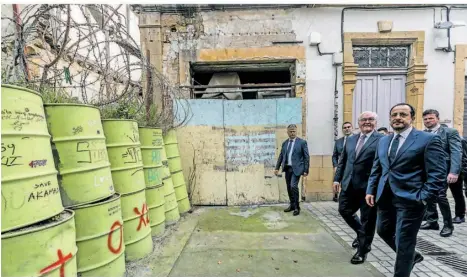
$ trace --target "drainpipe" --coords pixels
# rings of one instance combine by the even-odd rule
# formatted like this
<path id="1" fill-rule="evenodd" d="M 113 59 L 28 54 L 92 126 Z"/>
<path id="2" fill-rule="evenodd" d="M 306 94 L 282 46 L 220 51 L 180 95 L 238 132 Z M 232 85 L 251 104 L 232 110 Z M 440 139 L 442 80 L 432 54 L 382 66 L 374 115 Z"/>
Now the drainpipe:
<path id="1" fill-rule="evenodd" d="M 22 49 L 22 36 L 21 19 L 19 13 L 19 4 L 12 4 L 13 11 L 13 15 L 15 22 L 16 32 L 17 38 L 18 48 L 21 47 L 21 49 L 18 49 L 18 55 L 21 60 L 20 62 L 24 67 L 25 74 L 24 74 L 27 81 L 31 80 L 30 79 L 30 74 L 25 56 L 24 57 L 25 51 L 25 49 Z M 19 51 L 23 51 L 23 55 L 19 55 Z"/>
<path id="2" fill-rule="evenodd" d="M 418 6 L 402 5 L 400 6 L 396 6 L 374 7 L 369 7 L 361 6 L 347 7 L 343 8 L 341 14 L 341 53 L 343 53 L 344 45 L 344 21 L 345 11 L 350 10 L 387 10 L 410 9 L 422 9 L 441 8 L 446 9 L 446 18 L 448 22 L 450 19 L 450 14 L 451 8 L 446 5 L 430 5 Z M 450 29 L 447 29 L 448 47 L 445 51 L 448 52 L 452 52 L 451 41 L 451 34 Z"/>

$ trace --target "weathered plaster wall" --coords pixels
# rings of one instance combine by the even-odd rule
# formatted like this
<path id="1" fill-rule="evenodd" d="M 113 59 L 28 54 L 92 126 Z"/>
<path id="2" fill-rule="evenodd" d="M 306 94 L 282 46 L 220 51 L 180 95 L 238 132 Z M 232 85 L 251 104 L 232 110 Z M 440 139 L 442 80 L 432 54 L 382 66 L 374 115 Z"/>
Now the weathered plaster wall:
<path id="1" fill-rule="evenodd" d="M 343 110 L 342 67 L 337 67 L 337 102 L 334 93 L 336 69 L 332 64 L 331 56 L 319 56 L 316 46 L 308 46 L 308 33 L 318 31 L 321 35 L 320 51 L 325 52 L 341 52 L 341 7 L 328 8 L 307 8 L 280 10 L 269 9 L 259 10 L 216 11 L 196 13 L 191 17 L 161 14 L 161 28 L 164 35 L 163 48 L 163 70 L 174 83 L 186 85 L 190 84 L 189 61 L 198 61 L 265 59 L 272 59 L 282 57 L 297 57 L 297 82 L 305 81 L 307 86 L 296 94 L 303 99 L 302 122 L 312 157 L 310 176 L 306 180 L 307 196 L 311 199 L 327 199 L 331 198 L 332 169 L 330 156 L 334 145 L 334 106 L 336 101 L 338 105 L 338 127 L 343 123 Z M 446 31 L 433 28 L 434 22 L 446 20 L 446 12 L 438 8 L 418 10 L 380 10 L 362 11 L 350 10 L 345 12 L 344 33 L 378 33 L 377 22 L 383 20 L 393 21 L 393 31 L 402 32 L 423 31 L 424 62 L 427 66 L 424 87 L 420 109 L 435 108 L 440 111 L 442 120 L 447 120 L 449 125 L 453 125 L 454 114 L 458 109 L 454 110 L 454 53 L 435 50 L 435 40 L 440 37 L 446 37 Z M 451 41 L 453 46 L 467 43 L 467 27 L 452 28 Z M 451 13 L 451 20 L 466 20 L 467 10 L 453 9 Z M 286 44 L 274 44 L 273 41 L 302 41 L 304 43 Z M 459 124 L 454 124 L 457 129 Z"/>
<path id="2" fill-rule="evenodd" d="M 288 198 L 284 179 L 275 177 L 273 173 L 282 142 L 287 138 L 286 127 L 293 123 L 301 128 L 301 99 L 277 99 L 275 100 L 253 100 L 235 101 L 213 100 L 190 100 L 193 116 L 186 126 L 178 129 L 177 134 L 182 160 L 184 174 L 187 184 L 193 183 L 190 179 L 194 171 L 193 204 L 216 205 L 231 205 L 286 202 Z"/>

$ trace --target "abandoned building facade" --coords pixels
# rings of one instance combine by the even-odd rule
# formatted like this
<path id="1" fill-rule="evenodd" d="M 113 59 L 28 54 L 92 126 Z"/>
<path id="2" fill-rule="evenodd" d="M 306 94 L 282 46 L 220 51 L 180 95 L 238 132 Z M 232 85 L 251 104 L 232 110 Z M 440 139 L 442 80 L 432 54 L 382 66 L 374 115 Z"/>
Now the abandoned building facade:
<path id="1" fill-rule="evenodd" d="M 341 123 L 351 121 L 357 129 L 357 117 L 362 111 L 370 110 L 379 114 L 378 127 L 389 127 L 389 108 L 398 102 L 408 102 L 416 108 L 415 127 L 423 129 L 422 116 L 423 109 L 433 108 L 439 110 L 441 122 L 458 129 L 461 134 L 467 134 L 467 113 L 465 113 L 467 42 L 466 7 L 417 5 L 408 7 L 393 6 L 379 7 L 370 6 L 352 7 L 321 5 L 200 5 L 195 7 L 175 5 L 133 5 L 133 10 L 138 15 L 142 49 L 150 56 L 151 63 L 159 69 L 174 83 L 185 89 L 193 114 L 187 125 L 178 130 L 186 177 L 196 170 L 194 203 L 226 205 L 248 203 L 264 203 L 280 201 L 286 196 L 284 181 L 274 176 L 272 172 L 280 145 L 286 137 L 286 125 L 292 123 L 299 125 L 299 135 L 307 139 L 311 157 L 310 175 L 303 183 L 302 196 L 307 200 L 323 200 L 332 198 L 331 187 L 333 173 L 331 158 L 334 140 L 341 136 Z"/>

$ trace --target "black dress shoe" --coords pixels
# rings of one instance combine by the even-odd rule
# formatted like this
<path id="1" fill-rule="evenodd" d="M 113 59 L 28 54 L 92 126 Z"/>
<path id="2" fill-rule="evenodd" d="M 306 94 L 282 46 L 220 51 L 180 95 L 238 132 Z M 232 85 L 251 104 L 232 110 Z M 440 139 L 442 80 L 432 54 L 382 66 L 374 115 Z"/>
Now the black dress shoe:
<path id="1" fill-rule="evenodd" d="M 427 222 L 423 224 L 422 224 L 420 228 L 422 230 L 439 230 L 439 226 L 438 222 Z"/>
<path id="2" fill-rule="evenodd" d="M 367 256 L 366 252 L 365 254 L 361 254 L 358 250 L 351 259 L 350 262 L 353 264 L 361 264 L 365 262 Z"/>
<path id="3" fill-rule="evenodd" d="M 290 212 L 294 210 L 290 205 L 289 207 L 284 210 L 284 212 Z"/>
<path id="4" fill-rule="evenodd" d="M 415 255 L 413 264 L 412 268 L 412 270 L 414 266 L 418 263 L 422 262 L 424 259 L 424 257 L 418 252 L 416 252 Z"/>
<path id="5" fill-rule="evenodd" d="M 293 216 L 298 216 L 300 213 L 300 209 L 295 209 L 293 213 Z"/>
<path id="6" fill-rule="evenodd" d="M 358 238 L 356 238 L 352 243 L 352 248 L 357 248 L 359 244 Z"/>
<path id="7" fill-rule="evenodd" d="M 455 227 L 444 226 L 440 233 L 440 236 L 443 237 L 448 237 L 452 235 L 454 228 Z"/>
<path id="8" fill-rule="evenodd" d="M 452 220 L 454 224 L 458 224 L 466 222 L 465 221 L 465 217 L 461 217 L 456 216 L 456 217 L 452 219 L 454 220 Z"/>

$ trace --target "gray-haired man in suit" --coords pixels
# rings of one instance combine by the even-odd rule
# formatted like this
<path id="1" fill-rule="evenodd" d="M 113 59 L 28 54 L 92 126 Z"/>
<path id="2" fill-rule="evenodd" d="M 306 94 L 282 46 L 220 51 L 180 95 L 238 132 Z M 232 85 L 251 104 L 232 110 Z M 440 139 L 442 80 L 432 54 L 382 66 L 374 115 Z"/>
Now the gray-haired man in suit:
<path id="1" fill-rule="evenodd" d="M 288 139 L 282 143 L 281 151 L 276 165 L 274 174 L 277 175 L 281 166 L 284 173 L 285 171 L 285 176 L 290 203 L 290 206 L 283 212 L 288 212 L 293 211 L 293 216 L 299 215 L 300 211 L 299 202 L 299 189 L 298 187 L 300 176 L 307 177 L 309 170 L 309 155 L 307 143 L 306 141 L 296 136 L 297 128 L 296 124 L 292 124 L 287 127 Z"/>

